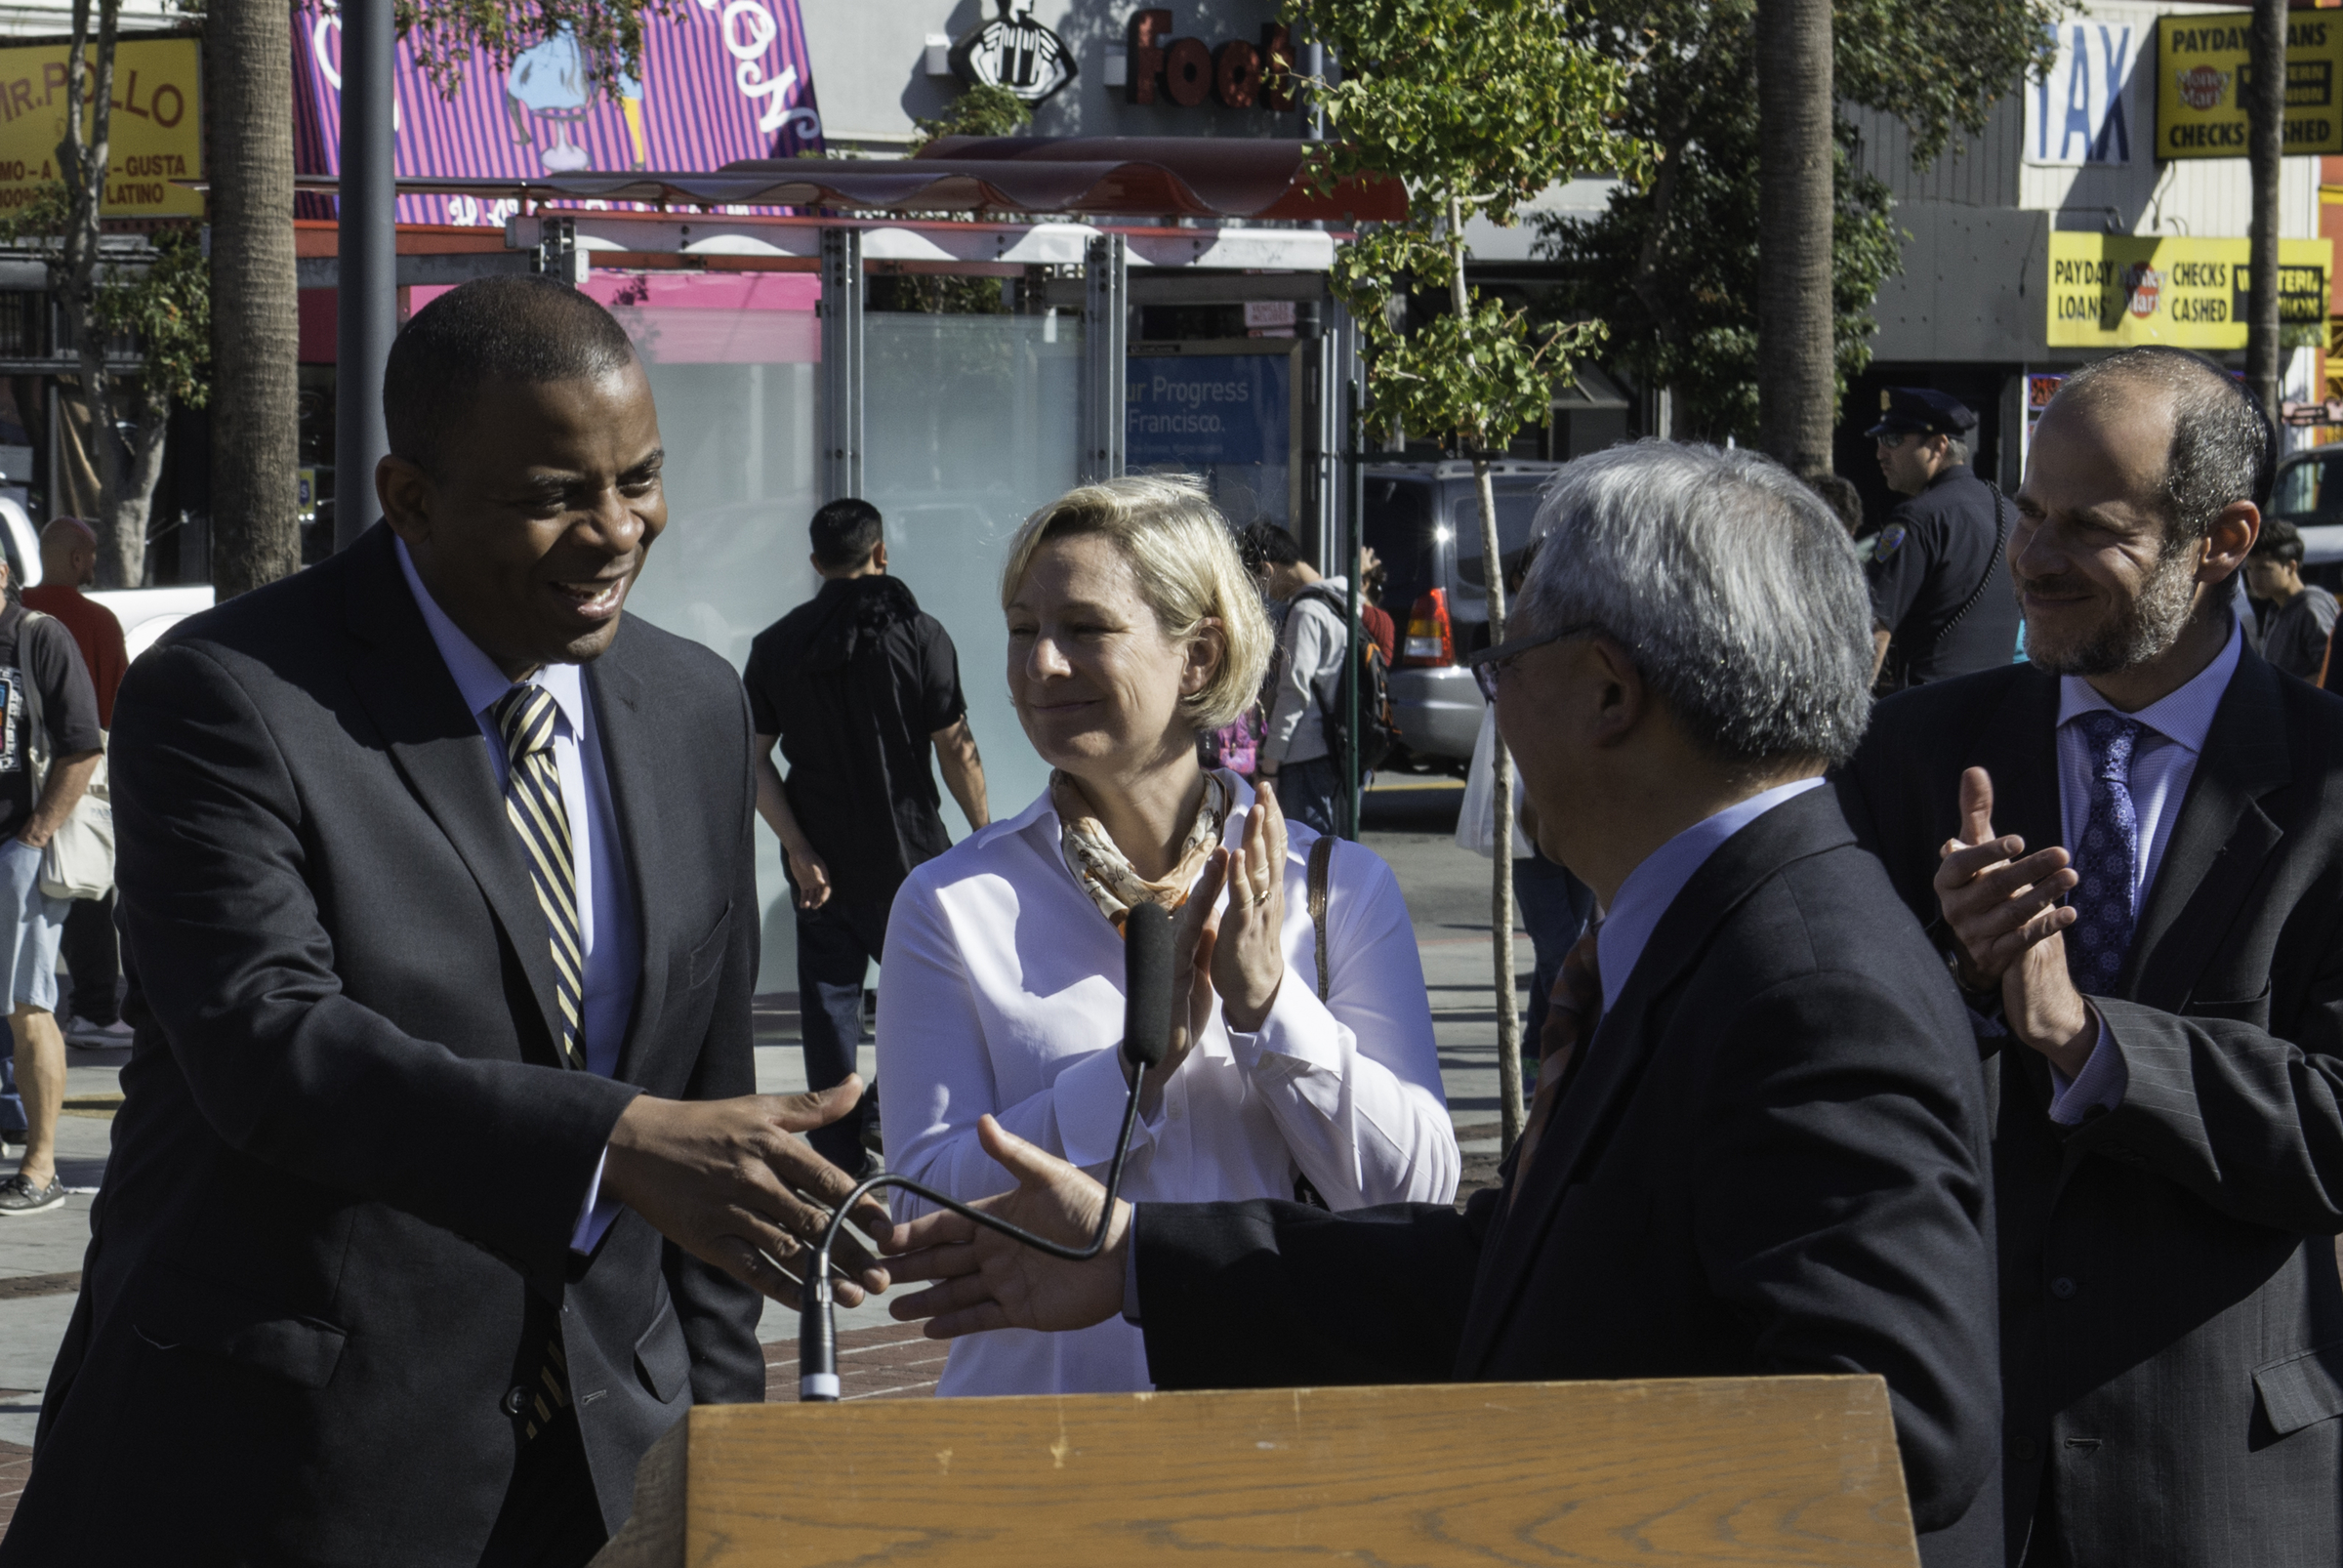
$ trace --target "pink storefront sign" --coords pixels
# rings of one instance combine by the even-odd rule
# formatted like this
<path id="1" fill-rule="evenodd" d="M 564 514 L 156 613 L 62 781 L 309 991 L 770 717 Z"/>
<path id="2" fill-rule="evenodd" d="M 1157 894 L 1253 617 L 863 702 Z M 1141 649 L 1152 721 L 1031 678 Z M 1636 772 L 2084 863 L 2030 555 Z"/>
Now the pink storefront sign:
<path id="1" fill-rule="evenodd" d="M 401 178 L 521 178 L 584 171 L 714 170 L 730 161 L 821 151 L 821 125 L 798 0 L 680 0 L 665 12 L 645 12 L 641 77 L 622 77 L 614 93 L 597 84 L 577 39 L 565 29 L 542 40 L 501 68 L 475 50 L 464 65 L 461 87 L 452 99 L 440 96 L 416 62 L 411 42 L 400 42 L 394 78 L 394 169 Z M 296 168 L 304 174 L 337 174 L 338 170 L 341 62 L 339 11 L 319 0 L 306 0 L 295 10 Z M 501 226 L 514 209 L 512 202 L 432 195 L 400 197 L 396 216 L 401 223 Z"/>
<path id="2" fill-rule="evenodd" d="M 581 290 L 604 305 L 623 325 L 646 362 L 658 364 L 712 363 L 812 363 L 820 360 L 819 278 L 813 274 L 756 271 L 595 271 Z M 408 289 L 408 309 L 416 311 L 447 290 L 439 285 Z"/>

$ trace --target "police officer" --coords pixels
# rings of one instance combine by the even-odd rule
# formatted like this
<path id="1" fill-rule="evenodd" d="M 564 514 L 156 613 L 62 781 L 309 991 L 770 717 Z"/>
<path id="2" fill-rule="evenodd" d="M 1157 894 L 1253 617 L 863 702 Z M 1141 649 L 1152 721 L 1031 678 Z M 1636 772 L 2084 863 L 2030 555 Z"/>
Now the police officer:
<path id="1" fill-rule="evenodd" d="M 1876 537 L 1868 570 L 1876 643 L 1875 678 L 1884 667 L 1890 690 L 2009 664 L 2015 655 L 2021 616 L 2003 563 L 2015 509 L 1997 490 L 1974 475 L 1964 438 L 1977 423 L 1975 413 L 1947 393 L 1926 389 L 1891 388 L 1882 393 L 1882 416 L 1868 433 L 1875 438 L 1877 457 L 1889 486 L 1909 498 L 1896 507 Z"/>

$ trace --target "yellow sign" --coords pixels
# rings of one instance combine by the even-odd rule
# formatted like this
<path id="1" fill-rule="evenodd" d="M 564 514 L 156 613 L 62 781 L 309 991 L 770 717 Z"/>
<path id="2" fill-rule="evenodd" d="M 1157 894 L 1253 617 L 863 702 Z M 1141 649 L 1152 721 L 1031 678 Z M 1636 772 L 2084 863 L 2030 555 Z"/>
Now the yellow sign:
<path id="1" fill-rule="evenodd" d="M 2155 343 L 2206 350 L 2242 349 L 2246 342 L 2250 243 L 2247 239 L 2110 235 L 2055 230 L 2050 234 L 2047 343 L 2054 347 L 2111 348 Z M 2280 249 L 2280 306 L 2282 325 L 2322 327 L 2327 317 L 2333 248 L 2330 239 L 2281 239 Z"/>
<path id="2" fill-rule="evenodd" d="M 2248 77 L 2249 12 L 2167 15 L 2158 19 L 2157 153 L 2159 158 L 2244 157 L 2247 153 L 2247 120 L 2242 95 Z M 2300 10 L 2289 14 L 2283 148 L 2287 154 L 2343 153 L 2343 13 Z"/>
<path id="3" fill-rule="evenodd" d="M 201 216 L 202 195 L 172 182 L 201 177 L 202 123 L 198 47 L 192 38 L 124 40 L 117 45 L 109 131 L 109 164 L 103 215 L 109 217 Z M 58 180 L 56 150 L 65 133 L 68 48 L 59 45 L 0 50 L 0 214 L 23 206 Z M 85 116 L 95 94 L 95 72 L 85 64 Z"/>

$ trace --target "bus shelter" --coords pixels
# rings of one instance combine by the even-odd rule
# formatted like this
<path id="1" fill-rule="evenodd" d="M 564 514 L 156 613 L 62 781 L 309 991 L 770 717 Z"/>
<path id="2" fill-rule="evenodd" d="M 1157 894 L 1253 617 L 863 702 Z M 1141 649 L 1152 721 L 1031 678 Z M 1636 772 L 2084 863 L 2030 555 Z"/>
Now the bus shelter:
<path id="1" fill-rule="evenodd" d="M 400 227 L 397 268 L 403 313 L 473 275 L 530 270 L 559 275 L 608 306 L 637 345 L 660 406 L 671 521 L 630 604 L 634 612 L 743 665 L 753 636 L 815 591 L 804 523 L 823 501 L 860 495 L 884 513 L 891 568 L 953 635 L 996 815 L 1018 812 L 1046 783 L 1007 702 L 997 572 L 1006 542 L 1030 512 L 1077 483 L 1133 471 L 1200 475 L 1234 525 L 1267 516 L 1289 525 L 1328 572 L 1340 571 L 1358 524 L 1358 345 L 1353 323 L 1325 288 L 1336 242 L 1356 223 L 1405 214 L 1404 192 L 1388 181 L 1313 190 L 1298 141 L 947 139 L 913 160 L 804 158 L 734 164 L 711 173 L 585 173 L 520 181 L 400 181 L 399 194 L 443 194 L 479 224 Z M 306 359 L 331 348 L 334 225 L 299 226 Z M 795 938 L 776 847 L 759 835 L 767 977 L 760 989 L 791 989 Z"/>

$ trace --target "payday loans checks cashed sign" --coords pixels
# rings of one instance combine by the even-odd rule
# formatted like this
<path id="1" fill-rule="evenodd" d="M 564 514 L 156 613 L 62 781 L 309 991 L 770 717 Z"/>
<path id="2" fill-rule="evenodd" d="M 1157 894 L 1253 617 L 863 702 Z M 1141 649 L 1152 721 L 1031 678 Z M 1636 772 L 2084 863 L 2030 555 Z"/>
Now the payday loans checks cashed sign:
<path id="1" fill-rule="evenodd" d="M 2250 12 L 2167 15 L 2158 21 L 2157 156 L 2164 158 L 2246 157 L 2248 132 L 2242 93 L 2249 76 Z M 2286 154 L 2343 153 L 2343 15 L 2332 11 L 2298 11 L 2289 15 L 2283 145 Z"/>
<path id="2" fill-rule="evenodd" d="M 2158 344 L 2203 350 L 2232 350 L 2245 347 L 2250 243 L 2247 239 L 2112 235 L 2075 231 L 2050 233 L 2047 342 L 2051 347 L 2111 348 Z M 2281 321 L 2287 326 L 2325 327 L 2333 242 L 2321 238 L 2281 240 Z"/>

